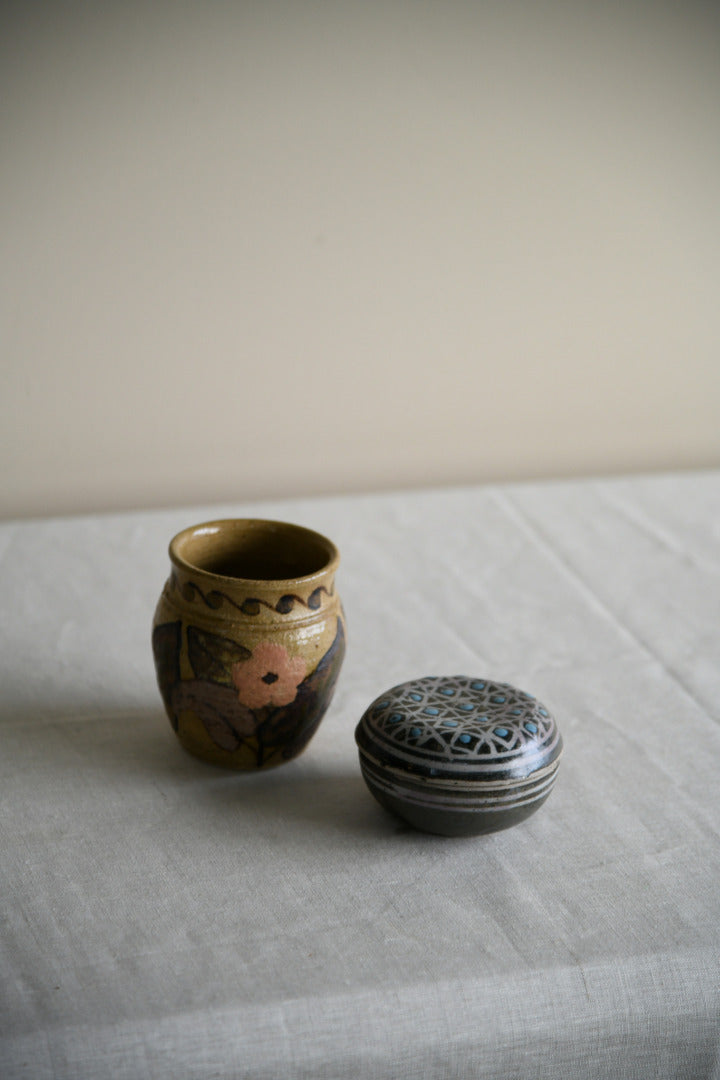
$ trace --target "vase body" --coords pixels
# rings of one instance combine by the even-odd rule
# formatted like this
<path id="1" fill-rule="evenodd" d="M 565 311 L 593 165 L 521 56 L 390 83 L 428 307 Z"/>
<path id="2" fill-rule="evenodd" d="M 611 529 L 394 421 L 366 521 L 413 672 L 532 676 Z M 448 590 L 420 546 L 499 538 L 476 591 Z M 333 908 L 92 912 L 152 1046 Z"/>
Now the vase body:
<path id="1" fill-rule="evenodd" d="M 345 651 L 344 616 L 334 580 L 339 558 L 335 545 L 319 534 L 291 524 L 253 519 L 231 519 L 194 526 L 178 534 L 170 543 L 171 572 L 158 602 L 153 624 L 153 648 L 158 684 L 170 722 L 184 749 L 205 761 L 237 769 L 260 769 L 284 763 L 299 755 L 313 736 L 331 700 Z"/>

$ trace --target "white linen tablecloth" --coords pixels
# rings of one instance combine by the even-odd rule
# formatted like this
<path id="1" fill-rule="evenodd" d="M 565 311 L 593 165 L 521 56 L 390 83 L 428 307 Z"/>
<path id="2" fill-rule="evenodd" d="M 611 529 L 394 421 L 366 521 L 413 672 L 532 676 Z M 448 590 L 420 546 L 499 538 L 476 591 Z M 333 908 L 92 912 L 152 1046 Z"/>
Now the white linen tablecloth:
<path id="1" fill-rule="evenodd" d="M 0 971 L 0 1078 L 51 1078 L 287 1078 L 534 1078 L 720 1077 L 720 472 L 288 501 L 0 525 L 2 959 Z M 332 707 L 302 758 L 268 773 L 235 775 L 203 764 L 182 752 L 162 711 L 150 651 L 150 618 L 168 569 L 167 542 L 180 527 L 216 516 L 264 516 L 299 522 L 331 536 L 343 554 L 337 582 L 348 615 L 348 653 Z M 540 697 L 555 713 L 566 743 L 557 783 L 548 803 L 525 824 L 481 839 L 446 839 L 413 832 L 379 808 L 361 780 L 352 732 L 363 709 L 385 688 L 415 676 L 463 673 L 508 681 Z"/>

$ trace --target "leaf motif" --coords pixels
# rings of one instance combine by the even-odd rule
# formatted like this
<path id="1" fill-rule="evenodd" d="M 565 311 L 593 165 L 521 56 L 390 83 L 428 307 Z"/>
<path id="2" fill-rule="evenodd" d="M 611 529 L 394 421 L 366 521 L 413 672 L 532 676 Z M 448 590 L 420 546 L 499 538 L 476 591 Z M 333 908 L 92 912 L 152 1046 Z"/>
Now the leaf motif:
<path id="1" fill-rule="evenodd" d="M 344 626 L 342 618 L 338 617 L 336 635 L 332 644 L 321 660 L 314 672 L 302 683 L 299 689 L 298 697 L 303 699 L 306 695 L 317 699 L 324 713 L 330 703 L 345 653 L 345 637 Z"/>
<path id="2" fill-rule="evenodd" d="M 216 714 L 210 714 L 206 713 L 203 717 L 203 724 L 212 741 L 221 749 L 229 751 L 234 751 L 240 746 L 241 742 L 237 735 L 231 728 L 223 718 Z"/>
<path id="3" fill-rule="evenodd" d="M 181 622 L 178 620 L 174 622 L 161 624 L 155 627 L 152 634 L 152 644 L 158 683 L 166 710 L 171 719 L 174 720 L 171 700 L 172 688 L 180 677 Z"/>
<path id="4" fill-rule="evenodd" d="M 239 703 L 235 690 L 207 680 L 188 680 L 175 685 L 172 697 L 172 705 L 177 715 L 186 710 L 192 710 L 200 719 L 213 742 L 223 749 L 231 751 L 237 749 L 245 737 L 254 734 L 257 727 L 257 720 L 252 711 Z"/>
<path id="5" fill-rule="evenodd" d="M 197 678 L 232 688 L 231 668 L 238 661 L 248 659 L 252 655 L 249 650 L 230 639 L 204 631 L 192 626 L 187 626 L 188 656 L 193 671 Z"/>

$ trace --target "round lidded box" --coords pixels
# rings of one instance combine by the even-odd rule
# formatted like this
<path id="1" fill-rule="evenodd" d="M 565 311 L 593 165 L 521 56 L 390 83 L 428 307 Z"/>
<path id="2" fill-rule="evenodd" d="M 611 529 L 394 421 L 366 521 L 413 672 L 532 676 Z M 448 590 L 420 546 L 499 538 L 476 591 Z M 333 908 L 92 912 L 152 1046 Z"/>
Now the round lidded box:
<path id="1" fill-rule="evenodd" d="M 372 794 L 386 808 L 419 829 L 443 835 L 468 836 L 504 829 L 527 818 L 544 802 L 552 789 L 562 750 L 562 740 L 555 721 L 547 709 L 532 696 L 507 684 L 463 676 L 447 677 L 426 677 L 400 684 L 377 698 L 363 714 L 355 733 L 363 776 Z"/>

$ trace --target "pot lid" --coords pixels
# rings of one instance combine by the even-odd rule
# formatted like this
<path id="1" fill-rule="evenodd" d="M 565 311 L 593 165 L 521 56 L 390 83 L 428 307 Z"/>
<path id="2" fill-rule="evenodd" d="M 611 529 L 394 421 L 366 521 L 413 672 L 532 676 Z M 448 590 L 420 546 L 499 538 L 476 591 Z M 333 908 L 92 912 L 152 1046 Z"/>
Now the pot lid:
<path id="1" fill-rule="evenodd" d="M 512 777 L 524 777 L 556 760 L 562 752 L 562 740 L 553 717 L 547 708 L 531 695 L 506 683 L 467 676 L 438 677 L 428 676 L 397 685 L 375 699 L 360 719 L 355 735 L 359 750 L 378 764 L 420 776 L 466 782 L 498 781 Z"/>

